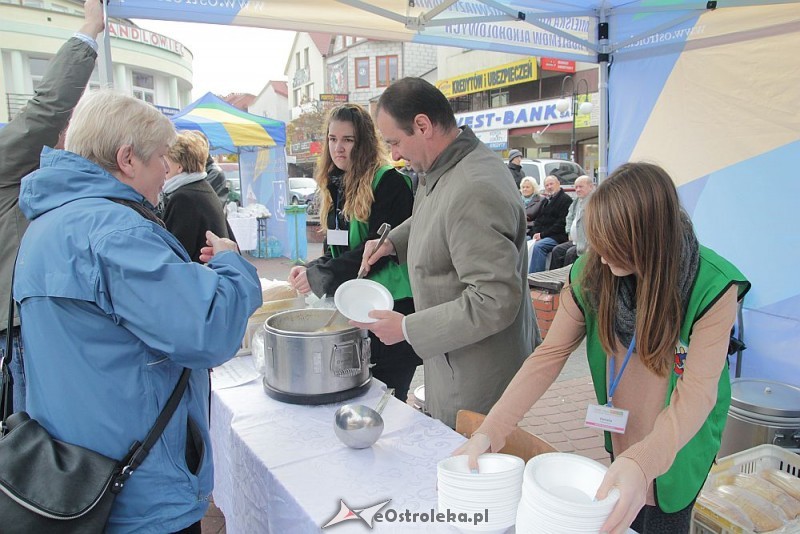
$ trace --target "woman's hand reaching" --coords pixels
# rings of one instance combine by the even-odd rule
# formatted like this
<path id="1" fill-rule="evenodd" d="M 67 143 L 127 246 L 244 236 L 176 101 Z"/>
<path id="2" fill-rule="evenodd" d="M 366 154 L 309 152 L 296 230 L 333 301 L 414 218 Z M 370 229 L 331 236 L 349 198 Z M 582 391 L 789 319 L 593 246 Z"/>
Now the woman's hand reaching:
<path id="1" fill-rule="evenodd" d="M 452 454 L 453 456 L 460 455 L 467 455 L 469 468 L 477 473 L 478 470 L 478 464 L 477 460 L 478 456 L 488 451 L 491 445 L 489 437 L 487 435 L 479 433 L 475 433 L 467 442 L 455 450 Z"/>
<path id="2" fill-rule="evenodd" d="M 619 500 L 601 529 L 600 533 L 619 534 L 624 534 L 634 520 L 646 501 L 648 483 L 642 470 L 636 462 L 622 456 L 613 462 L 606 474 L 596 494 L 596 500 L 603 500 L 613 488 L 620 492 Z"/>

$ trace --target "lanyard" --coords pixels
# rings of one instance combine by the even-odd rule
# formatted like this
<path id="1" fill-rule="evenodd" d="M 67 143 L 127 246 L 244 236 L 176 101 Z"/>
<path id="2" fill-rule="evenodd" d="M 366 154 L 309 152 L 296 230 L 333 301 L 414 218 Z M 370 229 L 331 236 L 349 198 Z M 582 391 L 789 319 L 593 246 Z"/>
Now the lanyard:
<path id="1" fill-rule="evenodd" d="M 610 357 L 608 400 L 607 406 L 612 407 L 613 405 L 612 400 L 614 394 L 634 350 L 636 341 L 635 334 L 634 334 L 622 365 L 618 374 L 615 374 L 615 358 L 613 354 Z"/>

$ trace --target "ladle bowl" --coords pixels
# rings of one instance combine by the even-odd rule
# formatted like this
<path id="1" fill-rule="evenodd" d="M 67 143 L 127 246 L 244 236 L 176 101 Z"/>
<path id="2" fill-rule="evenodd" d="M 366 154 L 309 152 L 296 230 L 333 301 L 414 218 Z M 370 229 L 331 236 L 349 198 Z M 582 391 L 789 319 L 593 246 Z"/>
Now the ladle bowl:
<path id="1" fill-rule="evenodd" d="M 384 422 L 380 414 L 393 393 L 393 389 L 388 389 L 380 400 L 375 409 L 359 404 L 346 404 L 337 409 L 334 418 L 334 430 L 337 437 L 348 447 L 359 449 L 370 447 L 380 438 L 384 428 Z"/>

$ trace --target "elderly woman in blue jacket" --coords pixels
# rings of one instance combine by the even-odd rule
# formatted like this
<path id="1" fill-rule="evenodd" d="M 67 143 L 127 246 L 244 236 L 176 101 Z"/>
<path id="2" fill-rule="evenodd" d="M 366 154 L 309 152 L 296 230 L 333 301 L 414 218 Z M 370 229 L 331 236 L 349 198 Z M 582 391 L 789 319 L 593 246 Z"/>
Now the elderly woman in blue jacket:
<path id="1" fill-rule="evenodd" d="M 19 205 L 31 223 L 19 250 L 13 296 L 19 302 L 28 379 L 27 410 L 58 440 L 80 445 L 121 460 L 132 443 L 145 437 L 175 386 L 184 367 L 192 369 L 189 385 L 168 425 L 142 466 L 133 474 L 113 505 L 108 532 L 200 532 L 200 521 L 207 509 L 213 476 L 208 427 L 208 368 L 218 366 L 233 356 L 240 345 L 249 315 L 261 305 L 261 290 L 256 270 L 237 253 L 235 243 L 208 232 L 208 245 L 201 256 L 208 266 L 192 263 L 185 249 L 151 212 L 166 178 L 165 156 L 176 135 L 170 122 L 156 109 L 136 99 L 105 90 L 88 95 L 77 107 L 66 135 L 65 151 L 45 149 L 40 169 L 23 179 Z"/>

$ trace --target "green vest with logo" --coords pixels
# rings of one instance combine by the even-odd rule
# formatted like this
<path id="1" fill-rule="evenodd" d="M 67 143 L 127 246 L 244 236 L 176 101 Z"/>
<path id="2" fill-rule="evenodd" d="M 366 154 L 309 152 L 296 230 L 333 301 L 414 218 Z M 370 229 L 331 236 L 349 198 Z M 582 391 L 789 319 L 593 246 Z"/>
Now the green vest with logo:
<path id="1" fill-rule="evenodd" d="M 717 400 L 701 428 L 677 454 L 673 463 L 667 472 L 655 479 L 654 488 L 656 503 L 663 512 L 670 513 L 680 511 L 695 499 L 703 484 L 719 449 L 730 403 L 731 391 L 727 365 L 719 377 Z M 683 365 L 693 326 L 733 284 L 738 287 L 738 300 L 742 299 L 750 287 L 750 283 L 736 267 L 710 249 L 700 246 L 700 257 L 697 275 L 690 297 L 685 317 L 680 330 L 680 343 L 676 349 L 675 360 L 669 381 L 664 407 L 669 406 L 674 389 L 683 372 Z M 596 316 L 591 310 L 581 289 L 581 275 L 586 259 L 585 255 L 576 261 L 570 273 L 570 281 L 573 294 L 585 317 L 587 354 L 597 400 L 600 405 L 607 404 L 607 356 L 600 343 Z M 613 453 L 610 433 L 605 431 L 605 447 L 609 453 Z"/>
<path id="2" fill-rule="evenodd" d="M 411 297 L 412 295 L 407 266 L 398 264 L 390 260 L 383 268 L 377 271 L 371 270 L 366 278 L 379 283 L 388 289 L 395 301 Z M 349 222 L 348 241 L 350 250 L 357 248 L 366 240 L 369 233 L 368 223 L 354 218 Z M 373 192 L 376 190 L 385 172 L 394 168 L 390 165 L 385 165 L 378 169 L 371 185 Z M 412 186 L 409 176 L 402 175 L 410 190 Z M 335 248 L 331 246 L 330 249 L 333 257 L 337 256 Z"/>

